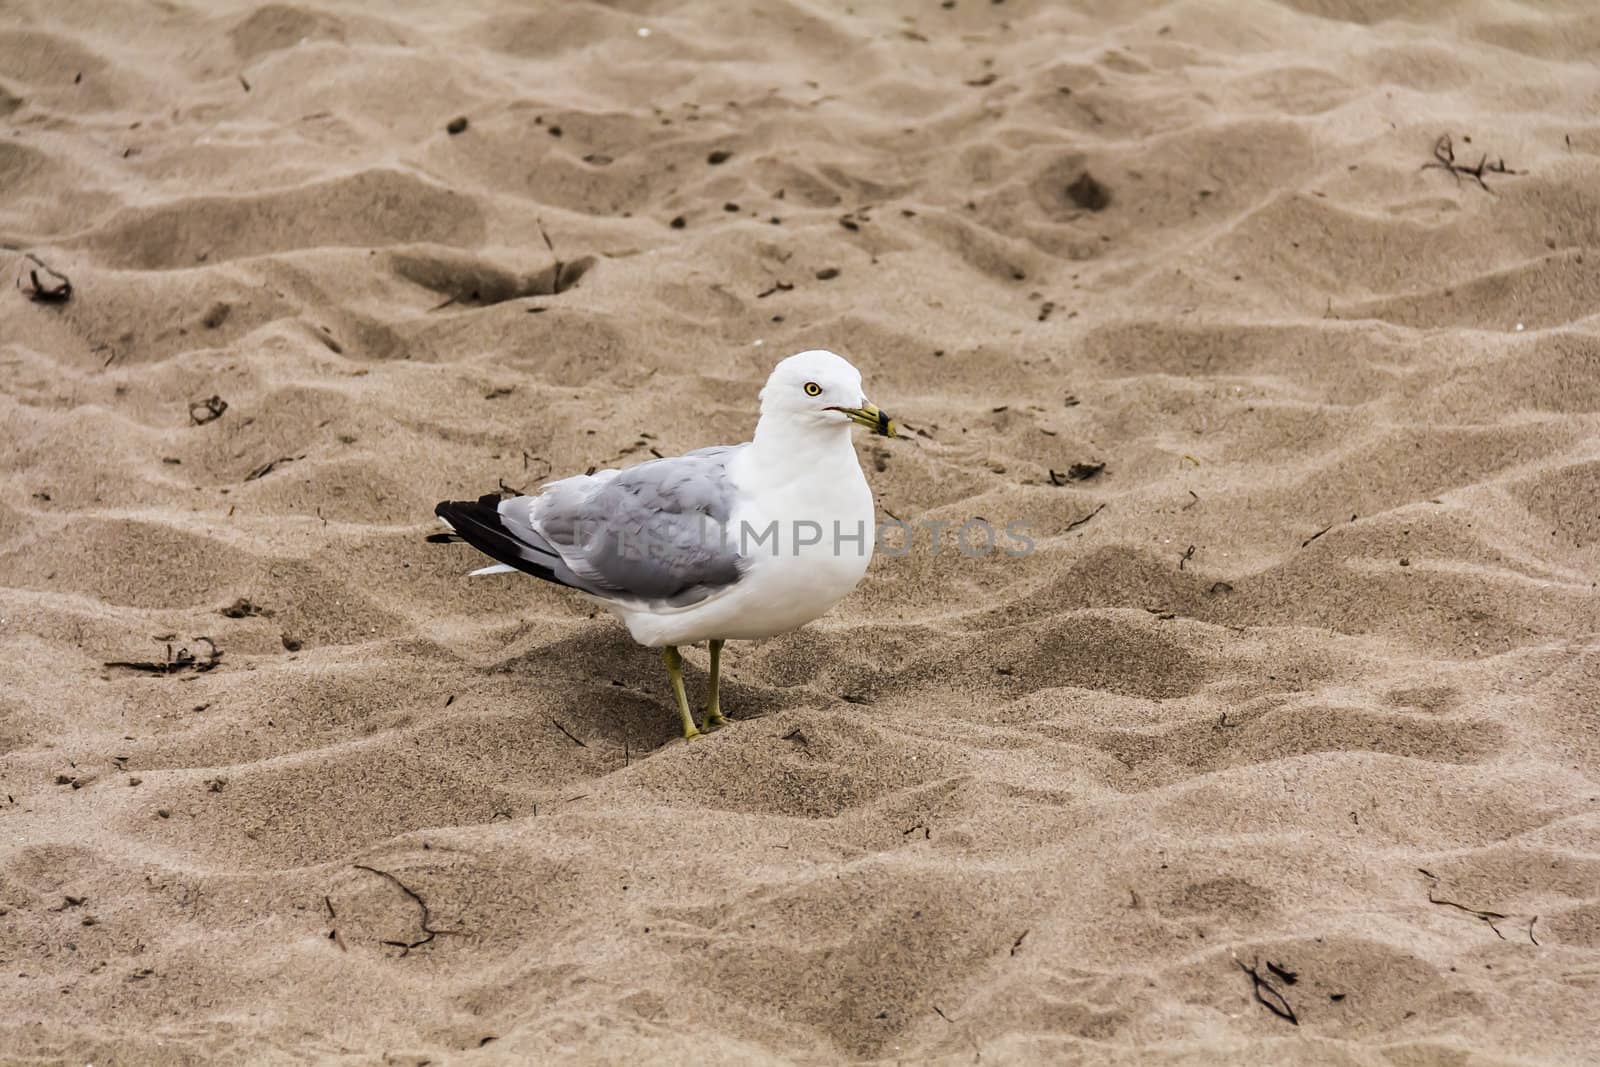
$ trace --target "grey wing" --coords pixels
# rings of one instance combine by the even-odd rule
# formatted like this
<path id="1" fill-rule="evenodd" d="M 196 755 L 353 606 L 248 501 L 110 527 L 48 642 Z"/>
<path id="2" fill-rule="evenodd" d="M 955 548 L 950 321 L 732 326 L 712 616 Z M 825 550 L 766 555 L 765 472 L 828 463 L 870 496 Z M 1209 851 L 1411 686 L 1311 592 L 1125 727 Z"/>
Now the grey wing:
<path id="1" fill-rule="evenodd" d="M 623 471 L 571 478 L 549 484 L 541 494 L 502 502 L 502 521 L 527 527 L 557 552 L 579 588 L 605 598 L 689 606 L 738 582 L 745 563 L 728 528 L 735 504 L 735 490 L 726 468 L 741 446 L 718 446 L 645 463 Z"/>

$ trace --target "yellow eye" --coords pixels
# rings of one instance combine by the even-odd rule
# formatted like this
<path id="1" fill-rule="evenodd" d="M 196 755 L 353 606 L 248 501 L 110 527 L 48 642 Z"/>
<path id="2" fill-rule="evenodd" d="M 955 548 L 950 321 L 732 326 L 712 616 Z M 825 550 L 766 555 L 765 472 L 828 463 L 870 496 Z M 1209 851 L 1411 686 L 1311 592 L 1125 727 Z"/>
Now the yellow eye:
<path id="1" fill-rule="evenodd" d="M 807 382 L 804 386 L 804 390 L 808 396 L 814 397 L 818 396 L 822 393 L 822 389 L 816 382 Z"/>

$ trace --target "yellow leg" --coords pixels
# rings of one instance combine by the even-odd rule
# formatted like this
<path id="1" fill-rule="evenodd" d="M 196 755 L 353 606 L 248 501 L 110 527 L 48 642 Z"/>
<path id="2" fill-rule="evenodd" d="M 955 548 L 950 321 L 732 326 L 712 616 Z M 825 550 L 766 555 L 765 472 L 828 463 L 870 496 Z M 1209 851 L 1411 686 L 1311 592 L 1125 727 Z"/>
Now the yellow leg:
<path id="1" fill-rule="evenodd" d="M 709 643 L 710 662 L 709 667 L 709 684 L 704 719 L 708 730 L 717 728 L 727 724 L 729 720 L 721 714 L 719 700 L 720 656 L 724 641 L 719 639 L 712 639 Z"/>
<path id="2" fill-rule="evenodd" d="M 682 659 L 676 647 L 668 646 L 663 649 L 663 656 L 669 675 L 680 713 L 685 739 L 690 740 L 701 735 L 696 727 L 688 705 L 681 672 Z"/>

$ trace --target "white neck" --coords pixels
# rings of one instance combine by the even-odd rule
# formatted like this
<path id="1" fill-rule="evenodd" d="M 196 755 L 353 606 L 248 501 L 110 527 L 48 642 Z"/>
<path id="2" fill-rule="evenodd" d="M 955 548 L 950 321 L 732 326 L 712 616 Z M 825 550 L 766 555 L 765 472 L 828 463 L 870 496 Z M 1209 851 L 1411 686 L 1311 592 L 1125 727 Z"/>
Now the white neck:
<path id="1" fill-rule="evenodd" d="M 811 421 L 765 413 L 758 422 L 752 442 L 752 451 L 756 453 L 757 461 L 768 477 L 785 482 L 804 480 L 809 475 L 838 471 L 846 463 L 859 474 L 860 468 L 851 439 L 849 422 Z"/>

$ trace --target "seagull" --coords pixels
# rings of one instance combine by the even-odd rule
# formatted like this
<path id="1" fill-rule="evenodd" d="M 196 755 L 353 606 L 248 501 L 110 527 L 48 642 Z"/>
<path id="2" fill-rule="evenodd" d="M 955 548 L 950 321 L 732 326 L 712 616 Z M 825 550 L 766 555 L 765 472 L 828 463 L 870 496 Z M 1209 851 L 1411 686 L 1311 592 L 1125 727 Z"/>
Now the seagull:
<path id="1" fill-rule="evenodd" d="M 464 542 L 498 562 L 471 572 L 472 576 L 519 571 L 573 590 L 617 615 L 640 645 L 661 649 L 687 740 L 700 736 L 683 687 L 681 646 L 709 642 L 709 678 L 703 721 L 707 731 L 726 725 L 718 694 L 721 650 L 727 640 L 759 640 L 794 630 L 822 616 L 854 589 L 868 567 L 876 542 L 873 497 L 852 444 L 850 428 L 858 423 L 887 438 L 899 437 L 894 420 L 866 399 L 859 370 L 834 352 L 809 349 L 778 362 L 760 393 L 760 418 L 748 443 L 700 448 L 678 456 L 551 481 L 534 494 L 504 498 L 495 492 L 471 501 L 442 501 L 434 510 L 452 532 L 429 537 L 434 542 Z"/>

